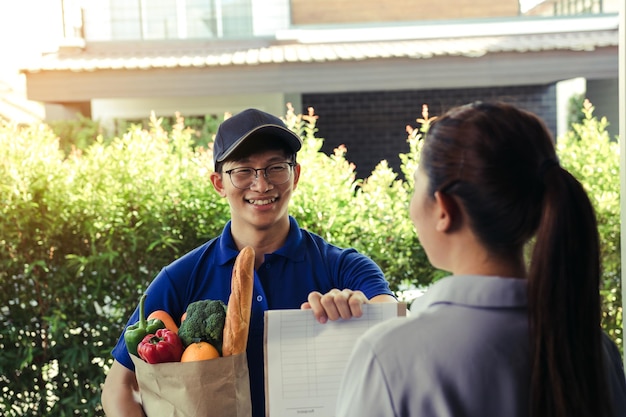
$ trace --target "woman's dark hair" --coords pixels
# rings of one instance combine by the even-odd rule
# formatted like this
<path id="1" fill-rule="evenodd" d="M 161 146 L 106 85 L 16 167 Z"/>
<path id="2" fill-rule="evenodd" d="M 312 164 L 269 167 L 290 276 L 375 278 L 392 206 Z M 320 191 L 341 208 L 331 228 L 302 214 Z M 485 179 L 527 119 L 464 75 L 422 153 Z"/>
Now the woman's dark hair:
<path id="1" fill-rule="evenodd" d="M 520 260 L 526 243 L 535 238 L 527 276 L 528 285 L 530 345 L 532 355 L 530 416 L 586 417 L 610 415 L 608 391 L 604 373 L 601 336 L 600 265 L 599 240 L 593 207 L 581 184 L 568 172 L 559 165 L 551 135 L 542 121 L 534 114 L 503 103 L 475 103 L 453 109 L 433 122 L 426 136 L 421 156 L 421 167 L 429 178 L 429 192 L 431 196 L 438 190 L 456 197 L 468 215 L 471 228 L 488 250 L 497 256 Z"/>

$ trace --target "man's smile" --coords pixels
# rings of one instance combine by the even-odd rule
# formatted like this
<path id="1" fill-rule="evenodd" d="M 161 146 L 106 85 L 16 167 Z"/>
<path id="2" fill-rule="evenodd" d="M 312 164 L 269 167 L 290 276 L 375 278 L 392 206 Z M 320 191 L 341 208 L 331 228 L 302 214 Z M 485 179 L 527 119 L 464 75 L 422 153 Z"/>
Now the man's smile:
<path id="1" fill-rule="evenodd" d="M 278 199 L 275 197 L 271 198 L 259 199 L 246 199 L 247 202 L 254 205 L 265 205 L 273 203 Z"/>

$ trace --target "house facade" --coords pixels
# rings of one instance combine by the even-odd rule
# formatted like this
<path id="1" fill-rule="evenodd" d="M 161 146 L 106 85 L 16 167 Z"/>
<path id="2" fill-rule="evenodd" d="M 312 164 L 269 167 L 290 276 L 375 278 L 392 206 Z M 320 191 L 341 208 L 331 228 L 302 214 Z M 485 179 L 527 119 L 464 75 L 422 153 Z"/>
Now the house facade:
<path id="1" fill-rule="evenodd" d="M 254 106 L 281 116 L 291 102 L 299 112 L 313 106 L 319 117 L 319 136 L 325 138 L 325 152 L 343 143 L 348 148 L 347 158 L 356 162 L 359 176 L 366 176 L 382 158 L 395 167 L 399 165 L 398 153 L 407 151 L 405 125 L 415 125 L 425 103 L 435 116 L 450 106 L 476 100 L 506 100 L 542 115 L 556 136 L 563 128 L 565 102 L 573 90 L 583 92 L 596 105 L 596 115 L 606 115 L 617 134 L 618 0 L 548 0 L 523 9 L 517 0 L 443 0 L 435 3 L 422 0 L 357 1 L 353 0 L 165 0 L 141 1 L 113 0 L 60 0 L 56 2 L 24 0 L 31 5 L 47 2 L 48 19 L 39 32 L 50 45 L 20 62 L 19 71 L 28 103 L 41 103 L 41 117 L 48 120 L 75 117 L 77 112 L 111 126 L 119 119 L 142 119 L 153 111 L 160 116 L 172 116 L 176 111 L 188 116 L 221 115 Z"/>

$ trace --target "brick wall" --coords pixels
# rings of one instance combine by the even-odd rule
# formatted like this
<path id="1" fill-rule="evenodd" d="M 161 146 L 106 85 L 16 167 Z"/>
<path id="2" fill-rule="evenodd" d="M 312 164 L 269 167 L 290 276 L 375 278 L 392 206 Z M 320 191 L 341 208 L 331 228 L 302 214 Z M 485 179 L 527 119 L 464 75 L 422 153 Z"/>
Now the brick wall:
<path id="1" fill-rule="evenodd" d="M 352 0 L 291 0 L 291 24 L 296 25 L 378 22 L 389 22 L 444 19 L 463 19 L 514 16 L 519 16 L 519 5 L 518 0 L 444 0 L 440 1 L 420 0 L 396 0 L 374 1 Z"/>
<path id="2" fill-rule="evenodd" d="M 302 99 L 303 110 L 312 106 L 319 117 L 317 126 L 319 130 L 317 136 L 324 139 L 323 151 L 330 154 L 338 146 L 344 144 L 347 148 L 347 159 L 355 163 L 357 167 L 357 175 L 361 178 L 367 177 L 379 162 L 385 158 L 396 173 L 400 174 L 400 161 L 398 154 L 408 152 L 406 125 L 418 126 L 416 119 L 421 117 L 422 104 L 428 104 L 431 116 L 440 115 L 450 107 L 478 100 L 487 101 L 499 100 L 511 103 L 531 111 L 542 117 L 554 135 L 556 131 L 556 87 L 552 85 L 439 90 L 419 90 L 310 94 L 303 94 Z"/>

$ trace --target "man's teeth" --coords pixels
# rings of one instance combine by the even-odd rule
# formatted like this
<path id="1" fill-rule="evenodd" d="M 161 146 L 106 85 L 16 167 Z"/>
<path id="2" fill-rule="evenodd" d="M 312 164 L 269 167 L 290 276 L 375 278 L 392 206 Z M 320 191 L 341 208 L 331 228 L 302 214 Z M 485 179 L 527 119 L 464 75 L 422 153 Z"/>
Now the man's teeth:
<path id="1" fill-rule="evenodd" d="M 273 199 L 255 200 L 249 200 L 248 199 L 249 203 L 256 205 L 264 205 L 272 203 L 275 201 L 275 198 L 271 198 Z"/>

